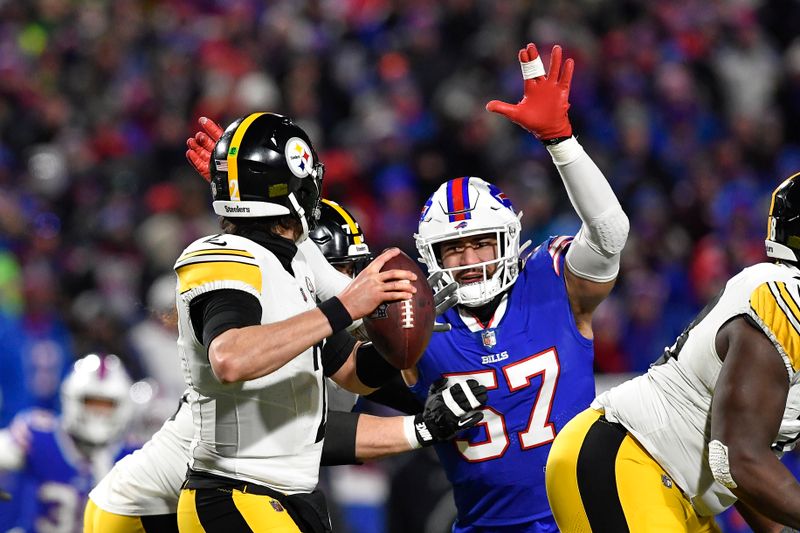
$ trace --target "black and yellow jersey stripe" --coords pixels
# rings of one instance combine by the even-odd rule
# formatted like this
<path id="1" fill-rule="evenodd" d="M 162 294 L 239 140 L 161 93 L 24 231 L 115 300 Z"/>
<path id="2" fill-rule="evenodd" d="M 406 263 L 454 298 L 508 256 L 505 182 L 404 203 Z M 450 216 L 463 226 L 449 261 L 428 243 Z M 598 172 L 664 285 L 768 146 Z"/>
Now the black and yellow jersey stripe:
<path id="1" fill-rule="evenodd" d="M 760 284 L 750 295 L 750 305 L 752 310 L 769 330 L 786 355 L 794 371 L 800 370 L 800 294 L 796 285 L 788 285 L 784 282 L 773 281 Z"/>
<path id="2" fill-rule="evenodd" d="M 187 251 L 176 261 L 175 268 L 179 283 L 179 292 L 182 294 L 194 288 L 210 283 L 220 281 L 237 281 L 245 283 L 260 292 L 262 288 L 262 278 L 260 269 L 253 254 L 246 250 L 241 249 L 213 248 Z"/>

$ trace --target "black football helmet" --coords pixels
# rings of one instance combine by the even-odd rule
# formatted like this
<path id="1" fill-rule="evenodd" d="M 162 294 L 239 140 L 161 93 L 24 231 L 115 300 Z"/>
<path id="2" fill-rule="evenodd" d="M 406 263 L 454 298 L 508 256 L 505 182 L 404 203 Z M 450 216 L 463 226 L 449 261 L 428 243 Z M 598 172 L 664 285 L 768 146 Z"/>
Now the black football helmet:
<path id="1" fill-rule="evenodd" d="M 767 256 L 778 259 L 794 262 L 800 262 L 800 173 L 796 173 L 788 178 L 773 191 L 768 219 L 767 236 L 765 242 Z"/>
<path id="2" fill-rule="evenodd" d="M 319 161 L 308 135 L 288 118 L 275 113 L 254 113 L 236 120 L 228 126 L 214 147 L 210 169 L 214 211 L 219 215 L 230 218 L 279 216 L 289 214 L 297 215 L 305 229 L 299 241 L 304 239 L 316 221 L 324 167 Z"/>
<path id="3" fill-rule="evenodd" d="M 320 216 L 316 227 L 311 231 L 309 236 L 318 246 L 330 264 L 340 270 L 353 276 L 357 275 L 373 258 L 359 225 L 353 216 L 338 203 L 322 198 L 320 205 Z"/>

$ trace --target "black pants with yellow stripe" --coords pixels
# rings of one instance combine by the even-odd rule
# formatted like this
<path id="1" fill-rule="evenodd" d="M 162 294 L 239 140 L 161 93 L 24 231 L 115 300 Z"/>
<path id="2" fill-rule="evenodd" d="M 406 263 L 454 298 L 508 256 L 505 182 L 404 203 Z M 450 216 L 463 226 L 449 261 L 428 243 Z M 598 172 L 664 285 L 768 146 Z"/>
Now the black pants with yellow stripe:
<path id="1" fill-rule="evenodd" d="M 179 499 L 178 510 L 178 524 L 180 533 L 330 533 L 331 528 L 324 496 L 318 490 L 308 494 L 285 495 L 265 487 L 205 473 L 194 472 L 190 470 Z"/>
<path id="2" fill-rule="evenodd" d="M 590 408 L 581 413 L 565 426 L 554 441 L 548 458 L 546 470 L 546 485 L 549 502 L 560 530 L 565 533 L 600 533 L 655 532 L 719 533 L 719 529 L 712 517 L 698 517 L 688 500 L 663 469 L 621 425 L 607 422 L 600 412 Z"/>

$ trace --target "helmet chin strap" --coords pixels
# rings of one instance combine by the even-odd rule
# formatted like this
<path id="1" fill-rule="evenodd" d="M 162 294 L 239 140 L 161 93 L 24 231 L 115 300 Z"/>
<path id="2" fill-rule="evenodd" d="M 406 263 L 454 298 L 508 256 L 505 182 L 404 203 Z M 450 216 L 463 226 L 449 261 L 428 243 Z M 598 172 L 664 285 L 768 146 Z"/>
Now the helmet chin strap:
<path id="1" fill-rule="evenodd" d="M 293 192 L 288 195 L 288 198 L 300 219 L 303 230 L 301 235 L 295 239 L 295 243 L 299 244 L 305 241 L 309 233 L 309 229 L 304 210 L 299 204 Z"/>

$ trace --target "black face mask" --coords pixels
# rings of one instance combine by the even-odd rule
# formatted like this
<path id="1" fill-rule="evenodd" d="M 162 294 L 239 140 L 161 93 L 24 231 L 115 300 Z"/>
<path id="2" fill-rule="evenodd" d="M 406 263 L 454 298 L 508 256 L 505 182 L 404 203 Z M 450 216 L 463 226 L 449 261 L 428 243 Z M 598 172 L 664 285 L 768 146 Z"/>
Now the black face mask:
<path id="1" fill-rule="evenodd" d="M 238 228 L 236 234 L 249 239 L 264 247 L 275 255 L 285 270 L 294 276 L 293 270 L 291 266 L 291 262 L 298 250 L 297 245 L 290 239 L 273 234 L 261 228 L 250 226 L 245 226 Z"/>

